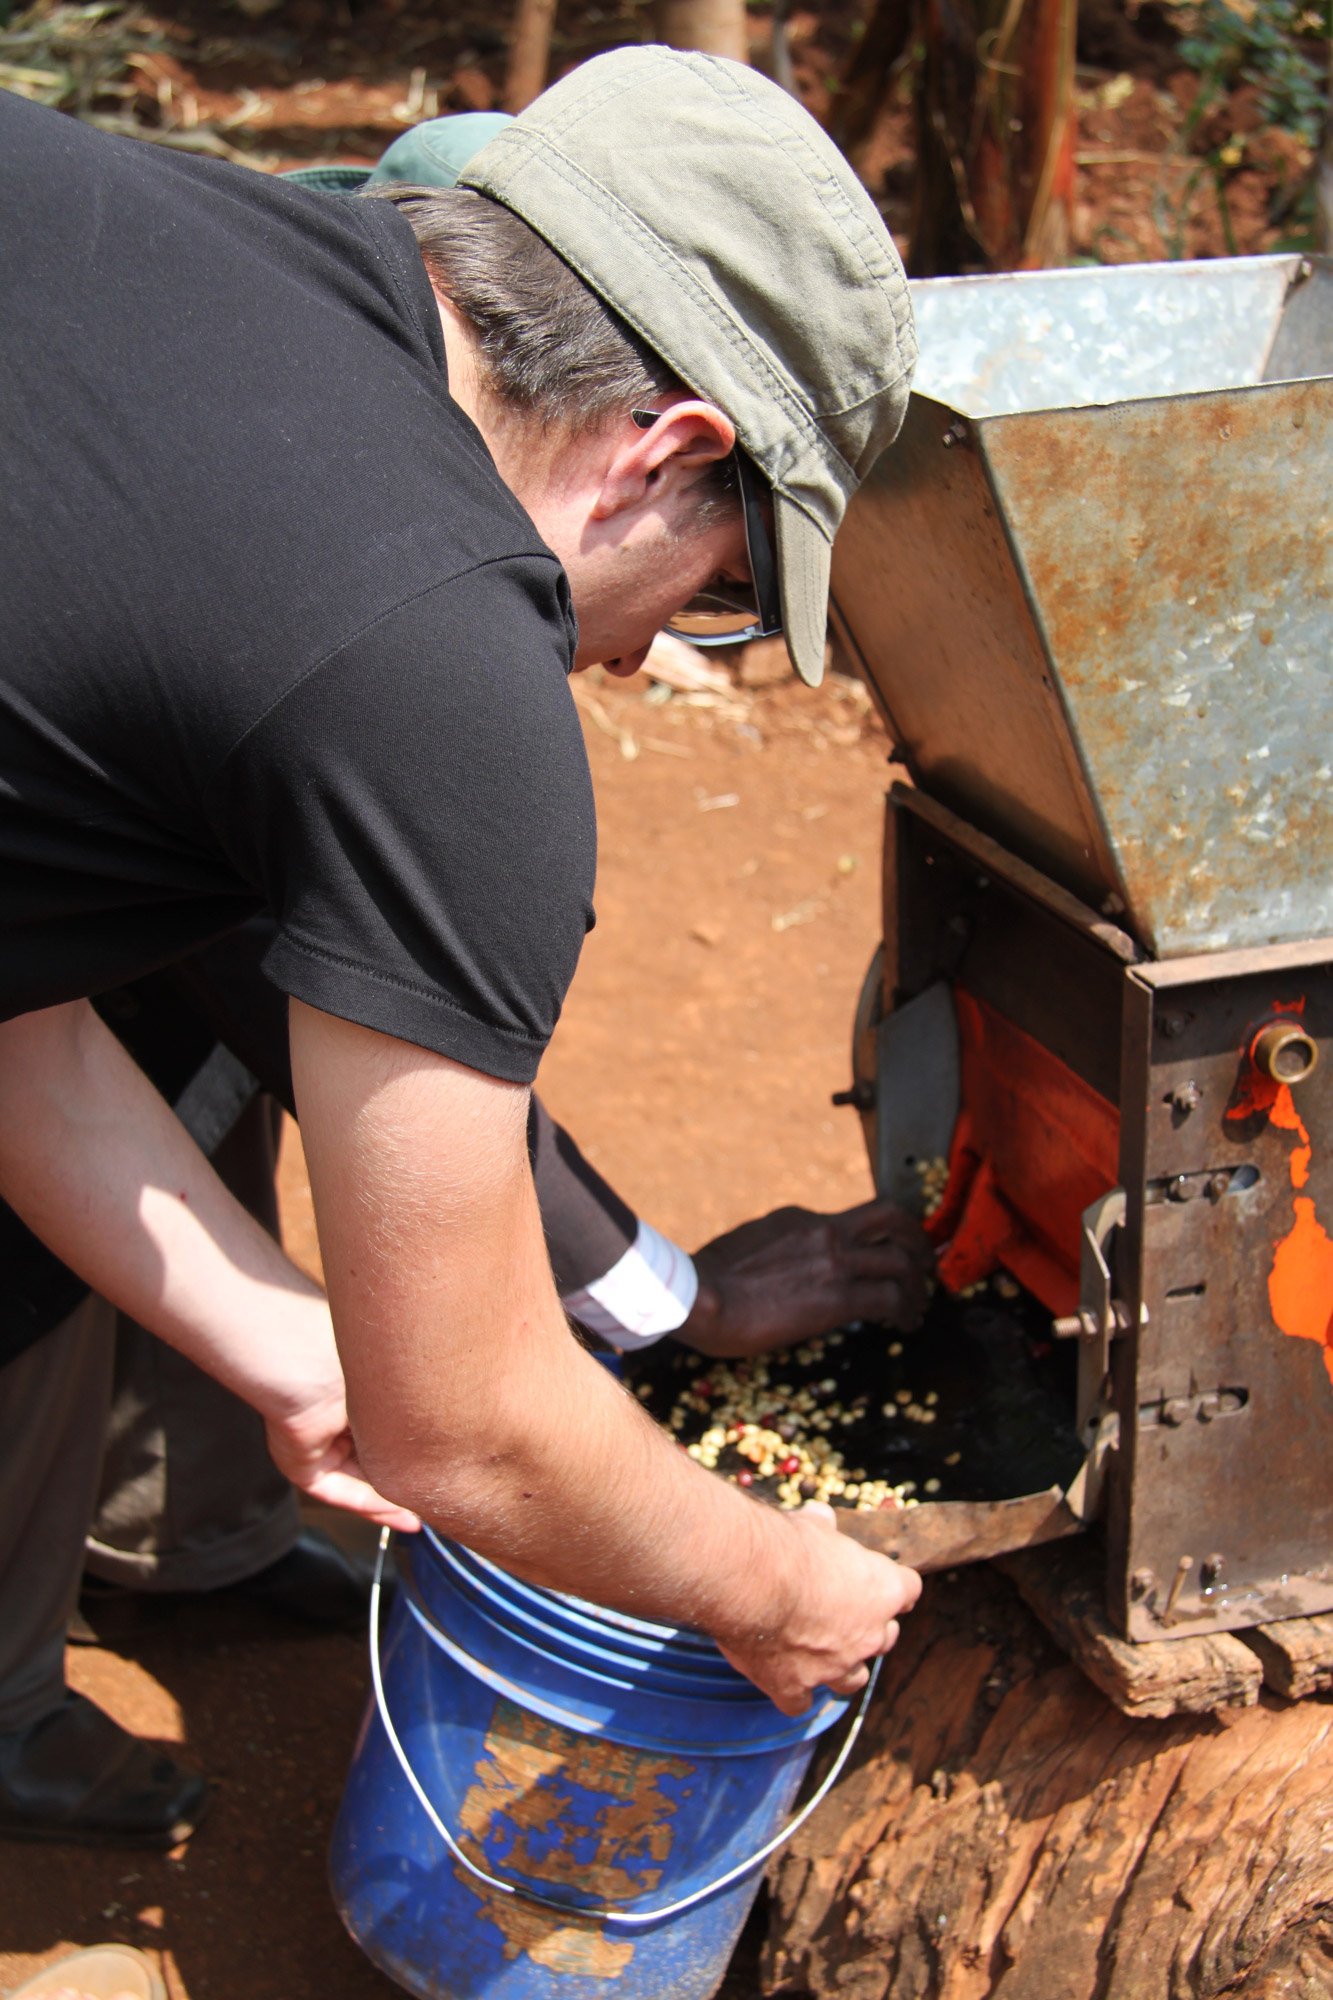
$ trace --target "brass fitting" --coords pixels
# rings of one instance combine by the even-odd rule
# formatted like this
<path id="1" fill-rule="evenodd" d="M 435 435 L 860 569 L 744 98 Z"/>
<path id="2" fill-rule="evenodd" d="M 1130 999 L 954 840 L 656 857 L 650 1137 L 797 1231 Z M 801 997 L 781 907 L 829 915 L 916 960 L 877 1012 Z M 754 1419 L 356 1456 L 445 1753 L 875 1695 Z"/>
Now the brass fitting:
<path id="1" fill-rule="evenodd" d="M 1311 1074 L 1318 1060 L 1318 1045 L 1304 1029 L 1292 1021 L 1278 1021 L 1270 1024 L 1261 1031 L 1254 1042 L 1252 1052 L 1254 1063 L 1262 1073 L 1279 1084 L 1294 1085 L 1303 1081 Z"/>

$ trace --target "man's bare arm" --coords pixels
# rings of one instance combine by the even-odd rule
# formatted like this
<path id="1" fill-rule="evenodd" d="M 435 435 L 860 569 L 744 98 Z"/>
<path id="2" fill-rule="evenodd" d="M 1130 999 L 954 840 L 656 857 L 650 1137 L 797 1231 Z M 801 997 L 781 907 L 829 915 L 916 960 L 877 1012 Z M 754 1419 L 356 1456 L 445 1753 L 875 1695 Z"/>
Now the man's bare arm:
<path id="1" fill-rule="evenodd" d="M 699 1625 L 788 1712 L 799 1712 L 820 1683 L 849 1690 L 864 1682 L 864 1661 L 893 1642 L 896 1618 L 917 1596 L 917 1577 L 831 1532 L 829 1521 L 776 1513 L 707 1475 L 666 1438 L 569 1332 L 552 1282 L 526 1151 L 527 1093 L 410 1045 L 291 1003 L 294 1083 L 358 1457 L 376 1486 L 441 1529 L 527 1578 L 621 1609 Z"/>
<path id="2" fill-rule="evenodd" d="M 0 1023 L 0 1193 L 38 1236 L 93 1287 L 252 1404 L 266 1419 L 270 1448 L 281 1469 L 307 1492 L 401 1528 L 416 1525 L 407 1511 L 385 1504 L 360 1476 L 347 1431 L 342 1381 L 325 1298 L 226 1189 L 169 1107 L 86 1002 L 76 1002 Z"/>

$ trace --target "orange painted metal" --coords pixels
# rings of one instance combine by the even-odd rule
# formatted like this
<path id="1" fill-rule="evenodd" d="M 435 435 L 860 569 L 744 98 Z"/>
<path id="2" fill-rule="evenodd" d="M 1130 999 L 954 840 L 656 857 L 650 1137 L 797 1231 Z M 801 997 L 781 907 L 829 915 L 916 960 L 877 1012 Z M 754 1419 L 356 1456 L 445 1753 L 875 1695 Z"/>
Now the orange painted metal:
<path id="1" fill-rule="evenodd" d="M 1290 1231 L 1276 1242 L 1268 1283 L 1269 1300 L 1274 1322 L 1284 1334 L 1321 1343 L 1326 1370 L 1333 1381 L 1333 1241 L 1319 1219 L 1313 1198 L 1300 1192 L 1309 1181 L 1313 1145 L 1287 1086 L 1261 1073 L 1255 1061 L 1255 1050 L 1271 1017 L 1256 1026 L 1247 1039 L 1245 1061 L 1234 1101 L 1224 1115 L 1229 1120 L 1244 1121 L 1265 1114 L 1271 1126 L 1297 1135 L 1289 1160 L 1294 1219 Z M 1272 1016 L 1304 1014 L 1305 996 L 1289 1003 L 1273 1002 Z"/>
<path id="2" fill-rule="evenodd" d="M 1056 1314 L 1069 1314 L 1078 1307 L 1083 1209 L 1118 1183 L 1119 1112 L 1047 1049 L 984 1002 L 955 985 L 954 996 L 960 1039 L 960 1110 L 950 1155 L 950 1171 L 942 1204 L 926 1224 L 928 1234 L 942 1246 L 937 1267 L 940 1280 L 954 1293 L 1004 1267 Z"/>

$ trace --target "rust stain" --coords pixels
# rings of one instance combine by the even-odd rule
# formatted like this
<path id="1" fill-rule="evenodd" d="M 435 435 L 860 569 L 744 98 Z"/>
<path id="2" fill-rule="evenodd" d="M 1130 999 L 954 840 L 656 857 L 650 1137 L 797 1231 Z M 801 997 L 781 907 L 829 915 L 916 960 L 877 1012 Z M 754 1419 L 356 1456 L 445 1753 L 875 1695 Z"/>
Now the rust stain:
<path id="1" fill-rule="evenodd" d="M 660 1789 L 662 1777 L 684 1784 L 695 1768 L 678 1757 L 641 1751 L 598 1737 L 578 1735 L 500 1698 L 496 1705 L 460 1816 L 462 1829 L 474 1844 L 473 1858 L 484 1862 L 483 1848 L 503 1849 L 503 1866 L 528 1878 L 576 1886 L 608 1903 L 637 1896 L 656 1887 L 672 1845 L 676 1802 Z"/>
<path id="2" fill-rule="evenodd" d="M 480 1915 L 498 1929 L 504 1938 L 503 1957 L 510 1962 L 524 1952 L 535 1963 L 554 1974 L 601 1978 L 619 1978 L 633 1958 L 635 1948 L 632 1941 L 607 1938 L 601 1924 L 587 1920 L 567 1920 L 487 1889 L 459 1867 L 454 1868 L 455 1878 L 481 1903 Z"/>
<path id="3" fill-rule="evenodd" d="M 1115 408 L 1037 412 L 981 422 L 979 451 L 990 463 L 1000 509 L 1025 570 L 1080 759 L 1101 809 L 1133 927 L 1157 955 L 1308 934 L 1324 927 L 1325 886 L 1306 863 L 1329 839 L 1328 788 L 1314 777 L 1324 753 L 1308 724 L 1313 672 L 1326 652 L 1329 491 L 1326 443 L 1333 398 L 1302 383 L 1128 402 Z M 1015 809 L 997 786 L 1009 827 L 1006 842 L 1057 875 L 1049 833 L 1043 827 L 1030 850 L 1019 844 Z M 966 780 L 978 797 L 974 769 L 994 783 L 996 747 L 972 739 Z M 1072 773 L 1049 825 L 1069 825 L 1078 778 Z M 882 676 L 889 709 L 899 707 L 902 669 Z M 932 645 L 928 634 L 917 673 L 929 674 Z M 1318 430 L 1290 427 L 1307 409 Z"/>

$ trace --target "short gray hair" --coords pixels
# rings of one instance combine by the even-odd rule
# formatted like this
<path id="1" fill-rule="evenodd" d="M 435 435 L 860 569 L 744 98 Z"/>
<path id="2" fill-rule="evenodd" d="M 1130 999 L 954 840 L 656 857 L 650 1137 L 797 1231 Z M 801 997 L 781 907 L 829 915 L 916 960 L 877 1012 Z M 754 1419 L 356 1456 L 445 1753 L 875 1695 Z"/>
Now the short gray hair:
<path id="1" fill-rule="evenodd" d="M 488 390 L 505 410 L 545 426 L 575 432 L 598 429 L 661 394 L 689 390 L 661 358 L 526 222 L 499 203 L 468 188 L 441 189 L 390 183 L 366 189 L 363 197 L 391 200 L 412 228 L 431 280 L 473 328 Z M 737 491 L 730 459 L 720 462 L 700 485 L 713 501 Z"/>

